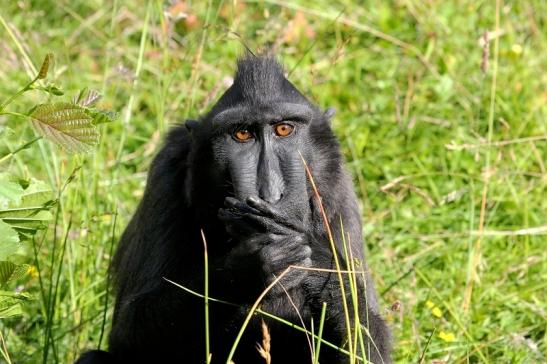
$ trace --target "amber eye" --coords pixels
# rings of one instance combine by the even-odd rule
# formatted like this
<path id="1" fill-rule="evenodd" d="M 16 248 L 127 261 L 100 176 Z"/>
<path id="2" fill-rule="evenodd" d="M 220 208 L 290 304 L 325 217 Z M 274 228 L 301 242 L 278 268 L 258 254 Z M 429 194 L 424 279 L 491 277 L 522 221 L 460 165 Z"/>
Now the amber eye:
<path id="1" fill-rule="evenodd" d="M 294 130 L 294 126 L 286 123 L 279 123 L 274 126 L 274 127 L 276 135 L 283 137 L 289 136 Z"/>
<path id="2" fill-rule="evenodd" d="M 252 133 L 245 129 L 239 129 L 241 130 L 237 130 L 234 134 L 234 138 L 238 141 L 244 142 L 249 141 L 252 137 Z"/>

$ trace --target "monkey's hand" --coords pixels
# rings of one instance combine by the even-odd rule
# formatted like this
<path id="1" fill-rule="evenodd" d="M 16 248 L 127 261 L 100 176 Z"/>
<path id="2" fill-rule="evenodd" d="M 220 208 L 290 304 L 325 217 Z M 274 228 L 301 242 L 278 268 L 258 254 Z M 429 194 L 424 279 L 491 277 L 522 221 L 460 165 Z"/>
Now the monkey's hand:
<path id="1" fill-rule="evenodd" d="M 271 204 L 256 197 L 249 197 L 245 202 L 229 197 L 225 199 L 226 208 L 219 210 L 219 218 L 225 223 L 226 229 L 236 244 L 226 258 L 226 268 L 235 270 L 246 269 L 248 274 L 257 274 L 261 277 L 262 289 L 282 274 L 284 275 L 271 291 L 281 293 L 299 285 L 308 272 L 302 268 L 310 267 L 312 263 L 311 256 L 312 252 L 303 224 L 281 211 Z M 283 272 L 288 268 L 288 272 Z"/>

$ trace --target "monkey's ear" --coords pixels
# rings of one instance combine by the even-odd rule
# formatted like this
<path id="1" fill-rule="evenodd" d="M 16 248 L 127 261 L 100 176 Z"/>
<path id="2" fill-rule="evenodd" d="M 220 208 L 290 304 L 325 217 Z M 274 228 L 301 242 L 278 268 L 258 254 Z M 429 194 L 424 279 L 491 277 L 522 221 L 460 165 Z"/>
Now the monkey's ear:
<path id="1" fill-rule="evenodd" d="M 336 113 L 336 110 L 334 108 L 330 107 L 325 110 L 324 115 L 330 125 L 332 120 L 332 119 Z"/>
<path id="2" fill-rule="evenodd" d="M 199 126 L 199 122 L 196 120 L 188 120 L 185 122 L 185 126 L 187 130 L 191 133 Z"/>

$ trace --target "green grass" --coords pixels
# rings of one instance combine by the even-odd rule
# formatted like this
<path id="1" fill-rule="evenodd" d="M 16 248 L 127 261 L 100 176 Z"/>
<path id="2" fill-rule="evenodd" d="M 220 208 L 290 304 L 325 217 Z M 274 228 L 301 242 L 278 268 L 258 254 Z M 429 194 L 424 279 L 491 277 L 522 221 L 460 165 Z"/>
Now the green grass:
<path id="1" fill-rule="evenodd" d="M 149 164 L 169 126 L 206 111 L 226 87 L 244 43 L 254 50 L 271 45 L 283 60 L 293 82 L 321 107 L 336 107 L 334 125 L 361 201 L 368 257 L 387 318 L 393 328 L 397 363 L 440 360 L 447 363 L 538 363 L 547 362 L 547 193 L 546 2 L 539 0 L 511 2 L 495 1 L 379 1 L 316 1 L 187 2 L 188 21 L 166 16 L 167 5 L 159 1 L 59 1 L 4 1 L 0 13 L 18 39 L 15 43 L 0 26 L 0 100 L 5 100 L 35 75 L 29 71 L 29 59 L 37 69 L 46 53 L 54 52 L 57 64 L 49 76 L 71 96 L 84 86 L 97 89 L 104 95 L 102 106 L 121 112 L 120 121 L 101 126 L 103 137 L 94 155 L 73 157 L 43 139 L 1 164 L 0 169 L 26 177 L 42 178 L 58 193 L 72 174 L 76 175 L 63 190 L 49 230 L 36 238 L 37 262 L 29 244 L 27 261 L 39 268 L 40 278 L 30 276 L 18 283 L 36 298 L 25 307 L 24 315 L 0 321 L 1 333 L 13 363 L 70 362 L 84 349 L 96 347 L 101 336 L 107 286 L 105 280 L 112 245 L 125 226 L 142 194 Z M 0 117 L 0 128 L 10 127 L 12 134 L 1 134 L 0 158 L 36 136 L 23 118 Z M 23 112 L 44 98 L 33 93 L 16 102 L 15 111 Z M 480 41 L 486 31 L 493 32 L 487 55 Z M 105 321 L 108 332 L 111 300 Z"/>

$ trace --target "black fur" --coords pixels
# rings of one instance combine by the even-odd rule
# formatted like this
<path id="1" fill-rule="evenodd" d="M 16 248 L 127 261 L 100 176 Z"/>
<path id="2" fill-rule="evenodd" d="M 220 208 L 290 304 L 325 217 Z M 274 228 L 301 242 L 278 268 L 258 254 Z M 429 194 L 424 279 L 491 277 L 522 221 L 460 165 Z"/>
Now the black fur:
<path id="1" fill-rule="evenodd" d="M 341 220 L 351 246 L 352 255 L 362 263 L 360 269 L 365 269 L 361 231 L 361 220 L 352 184 L 345 171 L 338 143 L 329 125 L 333 112 L 324 112 L 309 102 L 284 76 L 282 68 L 274 58 L 250 56 L 239 61 L 234 83 L 204 118 L 175 128 L 169 133 L 165 145 L 152 164 L 144 197 L 123 235 L 112 265 L 116 291 L 116 302 L 108 353 L 97 351 L 85 353 L 78 363 L 113 363 L 158 362 L 205 363 L 204 300 L 167 282 L 167 278 L 197 292 L 203 292 L 204 283 L 203 246 L 200 229 L 204 231 L 208 247 L 210 296 L 240 305 L 234 306 L 210 302 L 211 351 L 214 364 L 224 362 L 250 306 L 266 286 L 289 265 L 334 269 L 333 256 L 318 204 L 304 170 L 301 157 L 308 163 L 323 202 L 333 234 L 342 268 L 347 268 L 343 253 Z M 347 349 L 347 334 L 337 273 L 295 269 L 290 271 L 265 297 L 260 306 L 264 310 L 300 326 L 300 316 L 309 330 L 312 317 L 317 330 L 323 301 L 328 304 L 323 338 Z M 372 340 L 365 335 L 366 354 L 373 363 L 389 363 L 389 332 L 380 315 L 372 282 L 367 274 L 358 278 L 360 292 L 359 311 L 360 320 L 370 333 Z M 274 363 L 310 363 L 311 354 L 305 334 L 273 320 L 264 318 L 271 332 L 271 353 Z M 256 315 L 247 329 L 233 359 L 237 364 L 262 363 L 255 344 L 261 342 L 260 317 Z M 320 363 L 348 363 L 347 356 L 322 344 Z M 283 121 L 291 122 L 295 132 L 288 137 L 280 138 L 271 133 L 272 124 Z M 248 143 L 233 141 L 233 132 L 245 127 L 253 132 L 253 140 Z M 344 274 L 350 314 L 354 318 L 347 278 Z"/>

